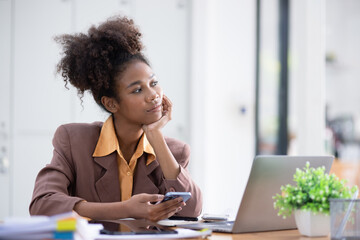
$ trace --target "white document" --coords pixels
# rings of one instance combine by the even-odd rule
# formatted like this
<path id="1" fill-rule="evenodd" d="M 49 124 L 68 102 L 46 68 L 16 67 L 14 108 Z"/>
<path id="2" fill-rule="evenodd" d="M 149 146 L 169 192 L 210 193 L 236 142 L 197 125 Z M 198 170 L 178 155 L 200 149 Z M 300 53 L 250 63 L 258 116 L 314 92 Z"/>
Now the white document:
<path id="1" fill-rule="evenodd" d="M 97 240 L 118 239 L 178 239 L 193 238 L 210 236 L 212 232 L 210 231 L 212 230 L 201 231 L 197 231 L 189 229 L 176 229 L 177 233 L 178 234 L 143 234 L 123 235 L 110 235 L 100 234 L 94 238 Z"/>

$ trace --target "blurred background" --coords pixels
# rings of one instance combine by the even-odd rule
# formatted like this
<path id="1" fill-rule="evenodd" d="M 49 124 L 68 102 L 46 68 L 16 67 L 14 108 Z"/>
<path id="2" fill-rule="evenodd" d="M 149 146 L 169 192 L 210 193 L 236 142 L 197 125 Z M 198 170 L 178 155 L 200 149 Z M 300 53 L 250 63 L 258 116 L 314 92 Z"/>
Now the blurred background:
<path id="1" fill-rule="evenodd" d="M 82 105 L 74 88 L 66 89 L 60 76 L 55 75 L 56 64 L 60 58 L 60 47 L 53 41 L 54 36 L 66 33 L 85 32 L 93 24 L 97 25 L 115 14 L 122 14 L 133 18 L 142 31 L 146 54 L 159 78 L 161 86 L 174 104 L 173 120 L 164 129 L 166 135 L 180 139 L 190 144 L 192 153 L 189 171 L 204 193 L 204 213 L 226 213 L 235 214 L 244 190 L 254 156 L 259 154 L 320 155 L 328 154 L 335 155 L 338 174 L 350 180 L 350 184 L 358 184 L 360 152 L 360 71 L 360 1 L 355 0 L 149 0 L 0 0 L 0 216 L 0 220 L 8 216 L 27 216 L 36 174 L 52 157 L 52 137 L 57 127 L 63 123 L 104 121 L 108 115 L 97 106 L 90 95 L 86 95 Z"/>

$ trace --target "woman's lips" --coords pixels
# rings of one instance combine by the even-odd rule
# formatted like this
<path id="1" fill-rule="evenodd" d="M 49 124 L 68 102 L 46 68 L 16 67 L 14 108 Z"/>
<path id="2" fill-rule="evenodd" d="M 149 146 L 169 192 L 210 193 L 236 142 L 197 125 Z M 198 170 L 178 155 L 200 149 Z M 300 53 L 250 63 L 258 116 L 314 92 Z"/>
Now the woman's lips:
<path id="1" fill-rule="evenodd" d="M 156 112 L 161 111 L 161 104 L 157 104 L 159 105 L 156 105 L 152 108 L 146 111 L 149 112 Z"/>

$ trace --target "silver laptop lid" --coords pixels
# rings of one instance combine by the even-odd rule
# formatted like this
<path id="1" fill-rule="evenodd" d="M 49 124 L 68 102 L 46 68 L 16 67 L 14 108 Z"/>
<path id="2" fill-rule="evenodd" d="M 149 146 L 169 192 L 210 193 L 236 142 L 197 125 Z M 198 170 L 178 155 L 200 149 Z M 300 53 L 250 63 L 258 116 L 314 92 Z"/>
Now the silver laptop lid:
<path id="1" fill-rule="evenodd" d="M 285 219 L 277 215 L 277 210 L 274 209 L 274 200 L 271 198 L 282 191 L 280 189 L 281 185 L 294 184 L 293 177 L 297 167 L 298 168 L 302 169 L 308 160 L 310 163 L 310 167 L 316 168 L 321 166 L 325 166 L 326 172 L 329 172 L 334 158 L 333 156 L 260 156 L 255 157 L 248 180 L 236 218 L 232 231 L 233 233 L 250 232 L 275 230 L 290 229 L 296 228 L 294 217 L 292 216 Z"/>

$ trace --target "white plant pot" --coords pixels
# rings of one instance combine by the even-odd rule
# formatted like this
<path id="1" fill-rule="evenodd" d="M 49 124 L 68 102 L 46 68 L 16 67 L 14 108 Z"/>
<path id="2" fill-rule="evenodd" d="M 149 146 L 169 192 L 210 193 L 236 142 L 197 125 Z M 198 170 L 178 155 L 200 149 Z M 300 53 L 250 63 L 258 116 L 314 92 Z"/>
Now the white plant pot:
<path id="1" fill-rule="evenodd" d="M 325 236 L 329 235 L 330 231 L 330 215 L 326 215 L 321 213 L 314 214 L 313 212 L 305 210 L 295 210 L 295 221 L 299 231 L 301 234 L 306 236 L 313 237 Z"/>

